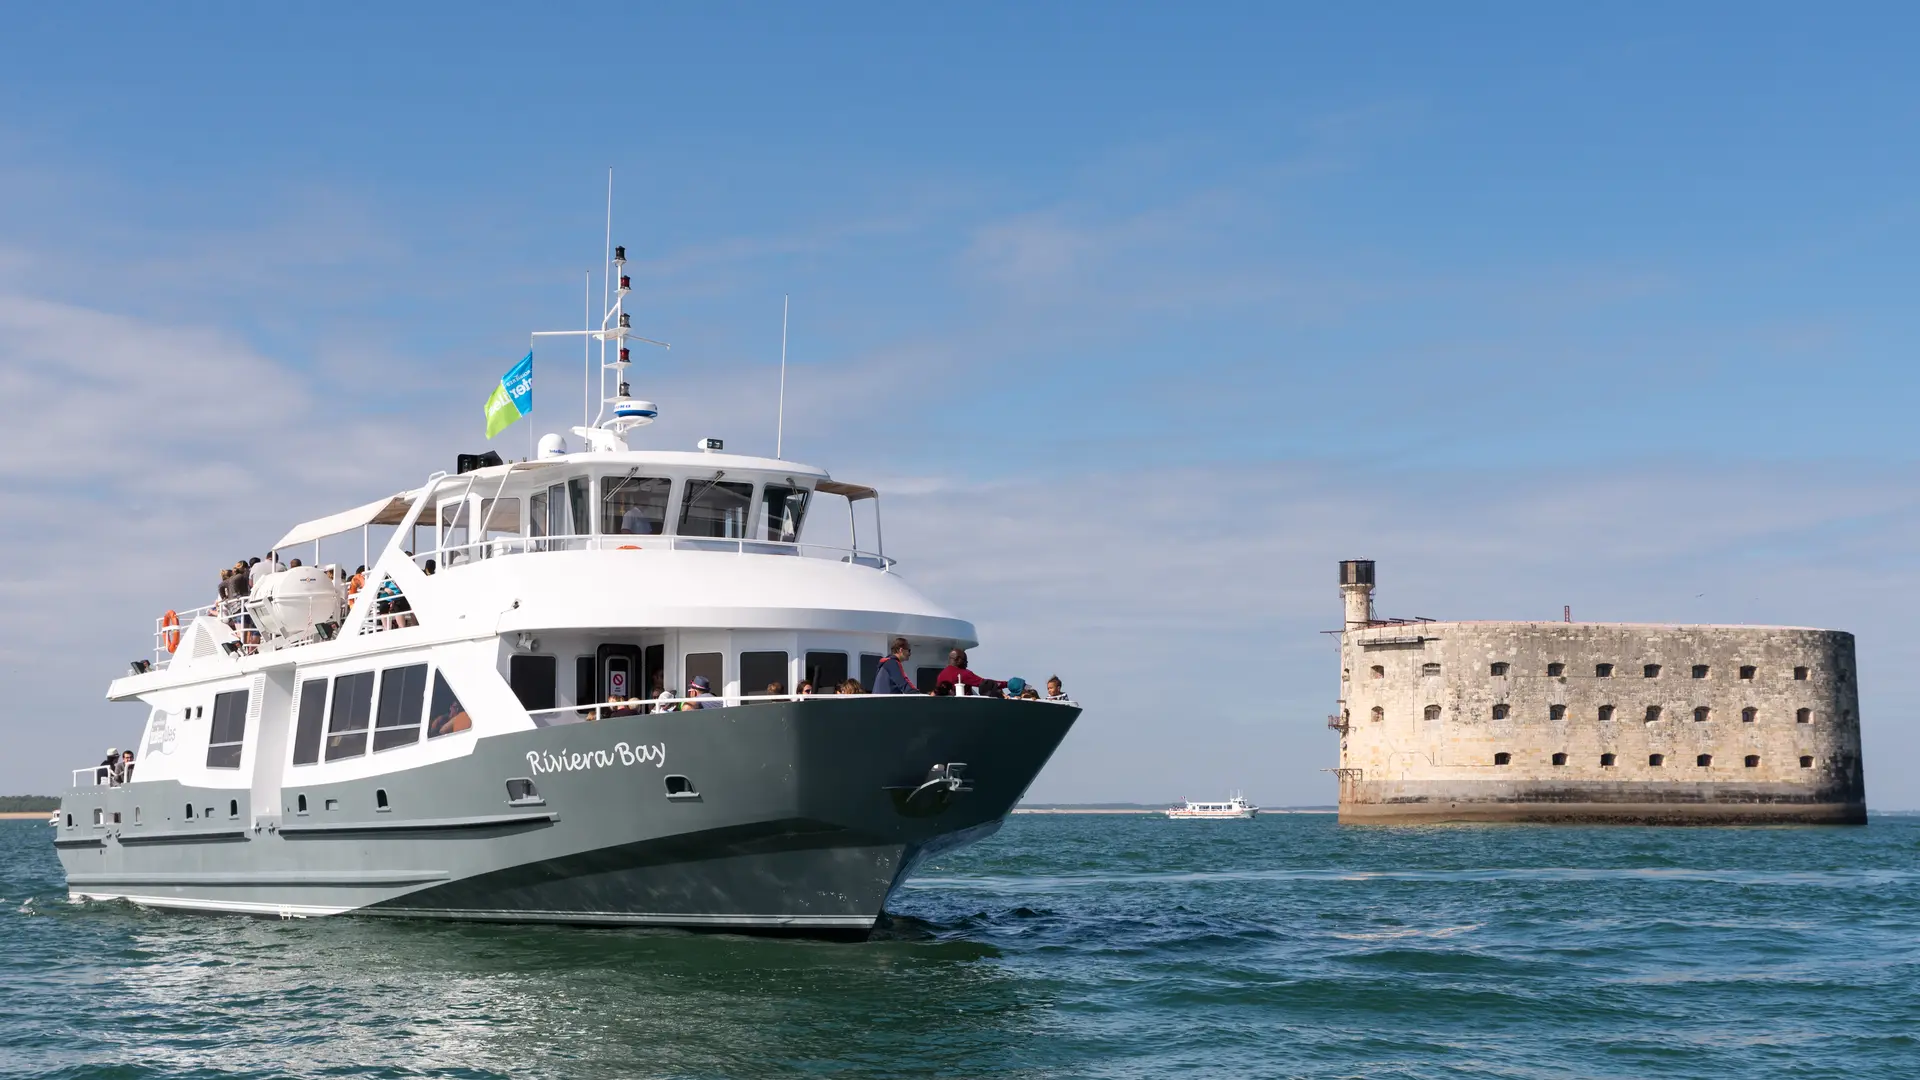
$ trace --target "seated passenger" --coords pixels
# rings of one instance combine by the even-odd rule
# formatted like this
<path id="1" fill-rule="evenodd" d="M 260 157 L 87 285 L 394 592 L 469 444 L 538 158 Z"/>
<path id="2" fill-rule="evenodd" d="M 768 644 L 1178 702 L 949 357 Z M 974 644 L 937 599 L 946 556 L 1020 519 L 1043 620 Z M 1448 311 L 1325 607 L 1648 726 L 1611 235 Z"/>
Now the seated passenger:
<path id="1" fill-rule="evenodd" d="M 1005 696 L 1011 698 L 1018 698 L 1023 697 L 1029 688 L 1022 677 L 1013 677 L 1007 681 L 1005 689 Z"/>
<path id="2" fill-rule="evenodd" d="M 1046 700 L 1057 701 L 1063 701 L 1067 700 L 1061 679 L 1056 675 L 1048 679 L 1046 685 L 1047 689 Z"/>
<path id="3" fill-rule="evenodd" d="M 456 700 L 449 707 L 449 712 L 430 719 L 428 726 L 428 737 L 448 734 L 471 729 L 471 718 Z"/>
<path id="4" fill-rule="evenodd" d="M 911 648 L 905 638 L 896 637 L 891 643 L 890 654 L 879 666 L 873 685 L 872 694 L 916 694 L 921 692 L 907 676 L 904 665 L 911 655 Z"/>
<path id="5" fill-rule="evenodd" d="M 689 683 L 687 697 L 693 699 L 682 703 L 679 708 L 683 711 L 722 707 L 723 703 L 714 699 L 710 681 L 704 676 L 695 676 Z"/>
<path id="6" fill-rule="evenodd" d="M 797 689 L 797 695 L 802 696 L 807 696 L 812 695 L 816 692 L 814 687 L 810 680 L 803 680 Z"/>
<path id="7" fill-rule="evenodd" d="M 853 695 L 862 694 L 866 692 L 858 680 L 849 678 L 837 686 L 836 695 Z"/>
<path id="8" fill-rule="evenodd" d="M 1038 690 L 1031 687 L 1027 687 L 1017 696 L 1022 700 L 1041 700 L 1041 696 Z"/>
<path id="9" fill-rule="evenodd" d="M 427 576 L 433 576 L 436 571 L 436 563 L 434 559 L 428 558 L 425 562 L 423 568 L 423 573 Z"/>
<path id="10" fill-rule="evenodd" d="M 985 679 L 968 670 L 968 657 L 964 650 L 956 648 L 949 652 L 949 666 L 940 673 L 936 680 L 936 685 L 945 684 L 950 686 L 955 694 L 963 693 L 962 687 L 971 688 L 991 696 L 999 696 L 1006 683 Z"/>
<path id="11" fill-rule="evenodd" d="M 777 697 L 784 696 L 785 692 L 783 683 L 779 681 L 774 681 L 768 685 L 765 692 L 768 697 Z"/>
<path id="12" fill-rule="evenodd" d="M 105 758 L 96 769 L 96 784 L 105 783 L 109 781 L 115 768 L 121 760 L 118 747 L 110 747 Z"/>
<path id="13" fill-rule="evenodd" d="M 932 692 L 932 696 L 937 697 L 950 697 L 955 696 L 955 691 L 956 683 L 948 681 L 946 682 L 936 682 Z"/>

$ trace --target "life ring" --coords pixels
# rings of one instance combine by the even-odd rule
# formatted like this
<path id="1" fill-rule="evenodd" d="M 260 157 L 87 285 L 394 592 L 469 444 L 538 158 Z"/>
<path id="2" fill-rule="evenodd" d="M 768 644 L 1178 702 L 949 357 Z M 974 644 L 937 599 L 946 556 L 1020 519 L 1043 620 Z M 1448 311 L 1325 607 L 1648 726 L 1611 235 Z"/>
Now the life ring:
<path id="1" fill-rule="evenodd" d="M 643 550 L 637 545 L 622 545 L 617 548 L 617 550 Z"/>
<path id="2" fill-rule="evenodd" d="M 169 609 L 163 616 L 160 621 L 163 642 L 170 655 L 176 652 L 181 640 L 180 621 L 179 617 L 174 610 Z"/>

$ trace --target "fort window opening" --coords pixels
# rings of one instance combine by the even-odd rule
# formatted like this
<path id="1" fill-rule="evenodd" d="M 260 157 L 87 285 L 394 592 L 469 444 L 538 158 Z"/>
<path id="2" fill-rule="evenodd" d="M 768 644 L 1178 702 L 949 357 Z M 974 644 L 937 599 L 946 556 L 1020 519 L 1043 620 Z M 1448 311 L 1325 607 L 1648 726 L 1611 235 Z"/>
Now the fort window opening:
<path id="1" fill-rule="evenodd" d="M 1757 718 L 1757 708 L 1750 706 L 1742 709 L 1741 719 L 1743 723 L 1754 723 Z"/>
<path id="2" fill-rule="evenodd" d="M 1601 767 L 1614 767 L 1616 763 L 1616 755 L 1612 753 L 1603 753 L 1600 758 L 1600 763 Z"/>
<path id="3" fill-rule="evenodd" d="M 1804 666 L 1798 666 L 1794 668 L 1794 679 L 1797 681 L 1806 681 L 1809 676 L 1809 669 Z"/>
<path id="4" fill-rule="evenodd" d="M 1380 706 L 1374 706 L 1371 711 L 1371 718 L 1372 722 L 1377 723 L 1383 722 L 1384 718 L 1384 708 Z"/>
<path id="5" fill-rule="evenodd" d="M 1595 678 L 1608 678 L 1612 677 L 1614 669 L 1614 665 L 1607 663 L 1596 664 L 1595 671 Z"/>
<path id="6" fill-rule="evenodd" d="M 1801 708 L 1796 711 L 1796 723 L 1803 724 L 1811 723 L 1811 710 L 1807 708 Z"/>
<path id="7" fill-rule="evenodd" d="M 1551 762 L 1553 766 L 1566 766 L 1568 755 L 1563 752 L 1557 752 L 1552 755 Z"/>
<path id="8" fill-rule="evenodd" d="M 1753 665 L 1742 665 L 1739 670 L 1739 679 L 1752 681 L 1756 674 L 1756 667 Z"/>
<path id="9" fill-rule="evenodd" d="M 1506 662 L 1495 662 L 1490 665 L 1490 675 L 1497 677 L 1508 675 L 1510 665 Z"/>
<path id="10" fill-rule="evenodd" d="M 1350 681 L 1350 669 L 1344 668 L 1342 670 L 1342 681 Z"/>
<path id="11" fill-rule="evenodd" d="M 1421 672 L 1422 676 L 1431 677 L 1438 677 L 1441 673 L 1441 665 L 1438 663 L 1426 663 L 1422 665 Z"/>
<path id="12" fill-rule="evenodd" d="M 1553 704 L 1549 706 L 1549 719 L 1553 721 L 1563 721 L 1566 717 L 1566 706 L 1563 704 Z"/>
<path id="13" fill-rule="evenodd" d="M 1506 704 L 1495 704 L 1492 709 L 1492 718 L 1496 720 L 1504 720 L 1509 718 L 1510 712 L 1510 706 Z"/>
<path id="14" fill-rule="evenodd" d="M 1494 764 L 1497 766 L 1505 766 L 1510 764 L 1511 760 L 1511 754 L 1507 752 L 1499 752 L 1494 755 Z"/>
<path id="15" fill-rule="evenodd" d="M 1440 706 L 1436 704 L 1431 704 L 1425 707 L 1424 715 L 1426 720 L 1431 721 L 1437 721 L 1441 719 L 1442 712 Z"/>
<path id="16" fill-rule="evenodd" d="M 1615 707 L 1610 704 L 1598 706 L 1598 720 L 1603 723 L 1613 721 L 1615 716 Z"/>
<path id="17" fill-rule="evenodd" d="M 1801 768 L 1812 768 L 1814 763 L 1813 756 L 1800 756 L 1799 763 Z"/>
<path id="18" fill-rule="evenodd" d="M 1657 705 L 1647 706 L 1645 717 L 1646 722 L 1651 723 L 1656 722 L 1660 720 L 1662 711 L 1661 707 Z"/>
<path id="19" fill-rule="evenodd" d="M 1711 709 L 1706 706 L 1699 706 L 1694 711 L 1694 720 L 1697 722 L 1708 722 L 1711 718 Z"/>
<path id="20" fill-rule="evenodd" d="M 1370 670 L 1371 678 L 1378 679 L 1384 678 L 1385 674 L 1384 666 L 1380 665 L 1373 665 Z"/>
<path id="21" fill-rule="evenodd" d="M 1649 679 L 1658 678 L 1661 670 L 1661 666 L 1657 664 L 1649 664 L 1644 666 L 1643 671 L 1643 676 Z"/>
<path id="22" fill-rule="evenodd" d="M 1694 665 L 1692 668 L 1692 678 L 1697 679 L 1707 679 L 1709 676 L 1709 665 Z"/>
<path id="23" fill-rule="evenodd" d="M 1696 765 L 1699 767 L 1710 767 L 1713 757 L 1709 754 L 1699 754 L 1696 759 Z"/>
<path id="24" fill-rule="evenodd" d="M 1757 768 L 1760 764 L 1760 757 L 1757 755 L 1747 755 L 1744 760 L 1744 766 L 1747 768 Z"/>
<path id="25" fill-rule="evenodd" d="M 1565 670 L 1565 664 L 1560 662 L 1554 662 L 1547 665 L 1547 675 L 1550 677 L 1560 677 L 1564 676 Z"/>
<path id="26" fill-rule="evenodd" d="M 1664 755 L 1655 753 L 1649 755 L 1648 761 L 1649 767 L 1662 767 L 1664 763 Z"/>

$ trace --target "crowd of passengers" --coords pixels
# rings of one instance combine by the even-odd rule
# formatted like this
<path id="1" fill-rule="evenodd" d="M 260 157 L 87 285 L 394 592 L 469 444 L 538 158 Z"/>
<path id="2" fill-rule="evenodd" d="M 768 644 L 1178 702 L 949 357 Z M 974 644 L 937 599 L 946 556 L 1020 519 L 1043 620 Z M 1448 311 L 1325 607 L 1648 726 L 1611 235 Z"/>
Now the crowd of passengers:
<path id="1" fill-rule="evenodd" d="M 96 769 L 96 783 L 118 786 L 131 780 L 135 764 L 133 750 L 110 747 L 104 759 Z"/>
<path id="2" fill-rule="evenodd" d="M 966 650 L 955 648 L 948 653 L 949 665 L 939 673 L 931 687 L 921 688 L 907 674 L 906 664 L 913 652 L 905 638 L 895 638 L 890 645 L 890 655 L 881 662 L 870 692 L 856 679 L 846 679 L 828 690 L 803 679 L 791 696 L 782 682 L 770 683 L 759 697 L 765 698 L 883 694 L 908 694 L 940 697 L 979 696 L 1021 700 L 1068 701 L 1058 675 L 1048 678 L 1044 695 L 1018 676 L 1002 681 L 983 678 L 970 670 Z M 684 698 L 676 698 L 663 686 L 663 677 L 654 675 L 651 698 L 611 696 L 607 704 L 583 710 L 588 720 L 653 713 L 727 707 L 726 699 L 716 694 L 707 676 L 697 675 L 689 681 Z"/>
<path id="3" fill-rule="evenodd" d="M 302 559 L 294 558 L 282 565 L 270 554 L 269 558 L 238 559 L 234 565 L 221 571 L 214 608 L 216 614 L 250 647 L 259 644 L 259 634 L 245 608 L 246 601 L 262 578 L 270 574 L 302 567 Z M 411 613 L 410 603 L 389 577 L 381 582 L 376 598 L 376 612 L 383 630 L 415 625 L 416 617 Z M 349 575 L 342 577 L 342 572 L 332 566 L 324 567 L 324 573 L 339 592 L 344 606 L 350 607 L 367 583 L 367 567 L 361 564 Z M 428 558 L 422 569 L 428 577 L 436 572 L 435 560 Z"/>

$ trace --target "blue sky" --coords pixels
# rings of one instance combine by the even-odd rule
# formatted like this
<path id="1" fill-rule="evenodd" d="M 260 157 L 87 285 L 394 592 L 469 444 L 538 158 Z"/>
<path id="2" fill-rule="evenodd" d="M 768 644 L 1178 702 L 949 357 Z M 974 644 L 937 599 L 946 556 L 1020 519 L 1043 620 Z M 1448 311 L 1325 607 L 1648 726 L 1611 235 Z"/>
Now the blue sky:
<path id="1" fill-rule="evenodd" d="M 138 720 L 97 700 L 158 609 L 187 606 L 209 567 L 263 547 L 288 523 L 408 485 L 479 440 L 479 403 L 534 329 L 574 326 L 601 247 L 605 169 L 616 169 L 616 237 L 634 256 L 640 327 L 676 345 L 635 380 L 664 407 L 663 445 L 717 433 L 734 449 L 771 449 L 781 294 L 794 300 L 788 453 L 891 490 L 888 524 L 911 577 L 983 627 L 983 662 L 1032 675 L 1057 665 L 1094 708 L 1034 796 L 1149 799 L 1241 788 L 1270 802 L 1328 802 L 1335 661 L 1317 631 L 1335 621 L 1334 559 L 1379 557 L 1386 609 L 1446 617 L 1556 617 L 1814 623 L 1860 634 L 1873 805 L 1920 808 L 1910 722 L 1920 658 L 1900 633 L 1920 570 L 1912 426 L 1920 81 L 1908 55 L 1917 17 L 1896 5 L 1828 11 L 1751 4 L 1579 12 L 1520 5 L 1046 7 L 570 9 L 536 16 L 466 5 L 288 11 L 249 6 L 17 10 L 0 40 L 0 384 L 14 404 L 0 484 L 21 526 L 2 537 L 0 670 L 20 706 L 0 721 L 28 752 L 0 759 L 0 789 L 45 788 Z M 569 357 L 541 354 L 535 420 L 580 400 Z"/>

